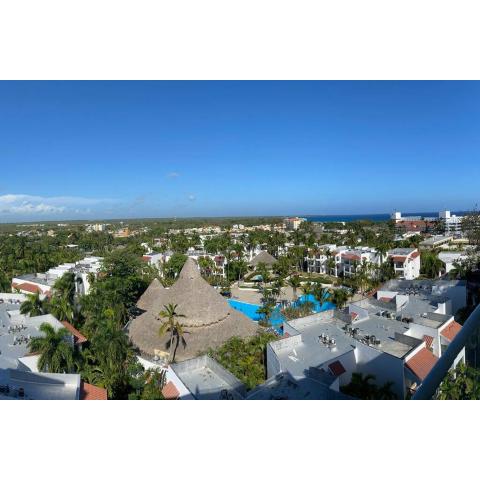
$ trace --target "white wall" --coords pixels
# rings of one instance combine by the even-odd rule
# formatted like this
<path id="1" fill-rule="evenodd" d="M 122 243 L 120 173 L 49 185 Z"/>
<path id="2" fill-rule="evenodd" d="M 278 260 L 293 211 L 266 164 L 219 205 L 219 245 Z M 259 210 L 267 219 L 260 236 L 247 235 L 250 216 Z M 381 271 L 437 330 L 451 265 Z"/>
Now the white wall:
<path id="1" fill-rule="evenodd" d="M 393 382 L 392 391 L 396 394 L 399 399 L 403 399 L 405 395 L 404 368 L 404 364 L 402 359 L 395 357 L 363 344 L 360 342 L 356 342 L 355 354 L 357 363 L 357 372 L 364 374 L 371 374 L 375 376 L 375 382 L 379 387 L 388 382 Z"/>

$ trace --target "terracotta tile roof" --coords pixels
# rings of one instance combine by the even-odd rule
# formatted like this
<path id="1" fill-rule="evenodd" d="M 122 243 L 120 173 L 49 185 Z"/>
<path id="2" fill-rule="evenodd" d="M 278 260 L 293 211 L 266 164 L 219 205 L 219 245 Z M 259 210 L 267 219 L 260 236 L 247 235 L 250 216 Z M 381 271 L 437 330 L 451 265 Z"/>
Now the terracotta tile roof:
<path id="1" fill-rule="evenodd" d="M 170 381 L 162 388 L 162 393 L 165 399 L 170 400 L 174 400 L 178 399 L 180 394 L 178 390 L 172 381 Z"/>
<path id="2" fill-rule="evenodd" d="M 393 261 L 398 262 L 406 262 L 404 261 L 408 258 L 405 256 L 394 256 L 392 257 Z"/>
<path id="3" fill-rule="evenodd" d="M 420 252 L 416 251 L 417 252 L 412 253 L 410 257 L 410 258 L 414 259 L 420 256 Z"/>
<path id="4" fill-rule="evenodd" d="M 425 336 L 424 334 L 423 339 L 425 342 L 428 349 L 430 349 L 432 345 L 434 339 L 433 338 L 433 337 L 426 335 Z"/>
<path id="5" fill-rule="evenodd" d="M 13 288 L 25 291 L 32 293 L 38 293 L 42 294 L 43 292 L 41 288 L 36 285 L 35 285 L 28 283 L 22 283 L 20 284 L 12 283 Z"/>
<path id="6" fill-rule="evenodd" d="M 384 302 L 388 303 L 386 302 L 391 302 L 393 299 L 394 298 L 386 297 L 382 297 L 378 299 L 381 301 Z"/>
<path id="7" fill-rule="evenodd" d="M 347 253 L 346 254 L 342 254 L 342 256 L 344 259 L 360 261 L 361 259 L 361 257 L 359 255 Z"/>
<path id="8" fill-rule="evenodd" d="M 107 400 L 108 398 L 106 389 L 81 381 L 81 387 L 80 400 Z"/>
<path id="9" fill-rule="evenodd" d="M 429 350 L 426 348 L 422 348 L 412 357 L 406 362 L 406 366 L 417 376 L 422 382 L 426 377 L 435 364 L 438 358 Z"/>
<path id="10" fill-rule="evenodd" d="M 328 367 L 332 374 L 337 377 L 341 375 L 346 372 L 345 368 L 339 360 L 336 361 L 328 365 Z"/>
<path id="11" fill-rule="evenodd" d="M 62 325 L 74 336 L 74 340 L 75 344 L 81 344 L 87 341 L 87 338 L 83 335 L 72 325 L 67 321 L 61 321 Z"/>
<path id="12" fill-rule="evenodd" d="M 462 327 L 458 322 L 454 321 L 450 323 L 440 331 L 440 334 L 444 337 L 450 341 L 452 341 L 459 332 L 460 331 Z"/>

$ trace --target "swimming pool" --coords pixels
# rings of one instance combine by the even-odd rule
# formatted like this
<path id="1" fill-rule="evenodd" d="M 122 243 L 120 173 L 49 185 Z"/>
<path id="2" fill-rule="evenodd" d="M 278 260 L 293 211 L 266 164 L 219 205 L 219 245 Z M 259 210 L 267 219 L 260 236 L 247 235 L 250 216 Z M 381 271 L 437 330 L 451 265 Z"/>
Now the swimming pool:
<path id="1" fill-rule="evenodd" d="M 263 314 L 258 314 L 257 312 L 260 307 L 260 305 L 243 302 L 231 299 L 228 301 L 231 307 L 241 312 L 254 321 L 258 321 L 265 317 Z M 335 308 L 334 304 L 330 302 L 326 302 L 322 305 L 311 295 L 302 295 L 295 303 L 297 306 L 309 301 L 313 304 L 315 313 Z M 281 328 L 284 318 L 280 310 L 280 306 L 277 306 L 274 310 L 270 318 L 271 325 L 277 330 Z"/>

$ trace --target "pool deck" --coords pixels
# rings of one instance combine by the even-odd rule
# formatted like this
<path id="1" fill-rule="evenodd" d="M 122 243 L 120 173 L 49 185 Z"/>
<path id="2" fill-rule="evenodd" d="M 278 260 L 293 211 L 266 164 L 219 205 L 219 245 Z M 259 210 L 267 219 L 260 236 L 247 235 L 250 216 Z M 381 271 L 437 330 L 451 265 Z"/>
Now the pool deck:
<path id="1" fill-rule="evenodd" d="M 232 299 L 248 303 L 259 305 L 261 302 L 262 295 L 257 291 L 249 289 L 245 289 L 239 288 L 236 282 L 231 288 Z M 290 286 L 286 286 L 282 288 L 282 292 L 279 298 L 280 300 L 284 300 L 293 301 L 293 290 Z M 297 289 L 297 296 L 301 296 L 303 293 L 301 289 Z"/>

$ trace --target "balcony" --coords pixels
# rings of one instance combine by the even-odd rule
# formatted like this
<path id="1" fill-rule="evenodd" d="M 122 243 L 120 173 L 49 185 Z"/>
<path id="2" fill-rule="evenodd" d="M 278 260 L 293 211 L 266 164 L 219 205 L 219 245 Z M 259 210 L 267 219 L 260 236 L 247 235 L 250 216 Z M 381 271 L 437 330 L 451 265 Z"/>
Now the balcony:
<path id="1" fill-rule="evenodd" d="M 433 399 L 437 398 L 438 390 L 443 380 L 445 379 L 457 356 L 465 346 L 466 350 L 467 364 L 477 369 L 477 363 L 476 359 L 479 358 L 480 348 L 480 305 L 478 305 L 465 322 L 462 328 L 436 363 L 428 375 L 414 394 L 412 400 L 420 400 Z"/>

